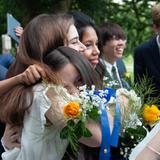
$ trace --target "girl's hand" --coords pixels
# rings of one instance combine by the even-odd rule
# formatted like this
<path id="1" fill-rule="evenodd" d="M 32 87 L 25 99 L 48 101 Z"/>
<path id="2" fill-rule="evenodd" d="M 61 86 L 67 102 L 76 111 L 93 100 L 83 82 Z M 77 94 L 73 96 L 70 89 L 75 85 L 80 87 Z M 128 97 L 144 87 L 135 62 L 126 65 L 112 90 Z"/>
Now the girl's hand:
<path id="1" fill-rule="evenodd" d="M 39 65 L 35 64 L 34 65 L 30 65 L 24 72 L 18 75 L 17 74 L 17 78 L 20 83 L 30 85 L 35 83 L 42 78 L 45 78 L 46 76 L 45 72 L 44 71 Z"/>
<path id="2" fill-rule="evenodd" d="M 5 148 L 10 150 L 11 149 L 15 148 L 16 147 L 20 148 L 21 144 L 20 145 L 21 132 L 22 132 L 21 128 L 15 127 L 10 126 L 12 125 L 7 124 L 5 130 L 4 134 L 2 138 L 2 141 Z"/>
<path id="3" fill-rule="evenodd" d="M 15 32 L 18 37 L 22 37 L 21 36 L 23 32 L 23 27 L 18 26 L 18 27 L 15 28 Z"/>

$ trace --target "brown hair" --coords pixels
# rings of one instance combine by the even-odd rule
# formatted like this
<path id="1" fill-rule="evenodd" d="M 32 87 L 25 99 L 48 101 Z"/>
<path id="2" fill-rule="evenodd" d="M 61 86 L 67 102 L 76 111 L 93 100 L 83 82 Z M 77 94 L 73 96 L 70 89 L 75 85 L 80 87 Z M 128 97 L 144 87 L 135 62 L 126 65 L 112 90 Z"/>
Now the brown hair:
<path id="1" fill-rule="evenodd" d="M 9 70 L 8 77 L 12 77 L 21 73 L 30 65 L 34 63 L 39 63 L 43 67 L 45 71 L 47 76 L 47 80 L 58 84 L 58 80 L 56 79 L 54 74 L 47 65 L 44 64 L 43 60 L 46 55 L 54 49 L 60 46 L 64 45 L 64 40 L 66 37 L 67 32 L 71 24 L 73 24 L 73 19 L 68 17 L 67 21 L 64 19 L 68 16 L 62 15 L 56 15 L 42 14 L 33 19 L 29 23 L 25 28 L 20 40 L 19 49 L 14 63 Z M 1 108 L 0 116 L 1 120 L 7 123 L 15 125 L 22 125 L 24 117 L 25 111 L 27 111 L 32 104 L 33 96 L 33 92 L 31 87 L 20 84 L 13 88 L 4 95 L 0 97 L 0 110 Z M 29 104 L 26 98 L 26 94 L 28 99 L 30 100 Z"/>
<path id="2" fill-rule="evenodd" d="M 88 27 L 89 27 L 93 28 L 96 33 L 96 34 L 98 38 L 98 48 L 100 49 L 102 45 L 101 44 L 99 31 L 93 19 L 87 15 L 82 12 L 77 11 L 73 11 L 68 13 L 73 16 L 75 23 L 75 25 L 79 34 L 80 41 L 82 41 L 84 35 L 87 28 Z M 102 83 L 105 72 L 105 68 L 103 64 L 102 64 L 100 60 L 98 64 L 97 64 L 95 69 L 98 74 L 97 76 L 99 76 L 101 83 Z M 102 51 L 101 53 L 100 51 L 100 57 L 101 55 Z"/>
<path id="3" fill-rule="evenodd" d="M 96 88 L 99 89 L 101 88 L 100 84 L 100 80 L 99 80 L 96 72 L 93 68 L 90 62 L 81 54 L 77 51 L 71 48 L 62 46 L 51 52 L 44 58 L 45 63 L 49 65 L 55 72 L 59 71 L 61 68 L 65 67 L 66 64 L 70 63 L 74 65 L 74 66 L 80 74 L 83 85 L 86 84 L 90 89 L 92 85 L 95 85 Z"/>
<path id="4" fill-rule="evenodd" d="M 160 4 L 155 4 L 152 8 L 152 16 L 153 24 L 157 25 L 155 26 L 160 26 Z"/>
<path id="5" fill-rule="evenodd" d="M 115 39 L 119 38 L 117 39 L 124 39 L 125 41 L 126 37 L 126 36 L 123 30 L 120 25 L 119 25 L 115 23 L 109 22 L 105 22 L 107 23 L 102 24 L 99 28 L 100 35 L 102 43 L 102 45 L 105 45 L 106 42 L 115 38 Z"/>

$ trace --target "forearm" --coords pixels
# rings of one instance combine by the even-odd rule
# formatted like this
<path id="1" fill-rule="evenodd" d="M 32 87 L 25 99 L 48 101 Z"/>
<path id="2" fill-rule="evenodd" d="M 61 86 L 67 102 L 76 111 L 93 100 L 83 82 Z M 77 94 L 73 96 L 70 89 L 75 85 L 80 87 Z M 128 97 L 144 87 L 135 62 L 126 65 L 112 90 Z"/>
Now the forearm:
<path id="1" fill-rule="evenodd" d="M 85 137 L 80 138 L 79 142 L 81 142 L 81 143 L 91 147 L 98 147 L 100 146 L 102 137 L 101 128 L 100 124 L 97 122 L 96 124 L 96 122 L 91 120 L 87 125 L 86 123 L 86 126 L 92 134 L 93 135 L 89 138 L 85 138 Z"/>
<path id="2" fill-rule="evenodd" d="M 99 147 L 101 145 L 102 137 L 102 131 L 100 123 L 96 122 L 91 120 L 92 121 L 89 121 L 86 125 L 86 126 L 90 131 L 92 133 L 92 137 L 88 138 L 86 138 L 82 137 L 79 141 L 84 144 L 91 147 Z M 109 124 L 110 130 L 111 134 L 112 133 L 113 127 L 114 119 L 111 113 L 109 112 L 111 111 L 107 111 Z"/>
<path id="3" fill-rule="evenodd" d="M 151 150 L 151 149 L 147 147 L 137 156 L 136 160 L 141 160 L 145 159 L 146 160 L 158 160 L 158 158 L 160 155 Z"/>
<path id="4" fill-rule="evenodd" d="M 160 133 L 158 132 L 154 138 L 149 142 L 141 153 L 137 156 L 136 160 L 143 160 L 141 159 L 150 160 L 158 160 L 158 159 L 160 156 L 160 145 L 159 141 L 160 137 Z"/>
<path id="5" fill-rule="evenodd" d="M 4 93 L 8 91 L 13 87 L 20 83 L 21 83 L 19 76 L 17 74 L 17 76 L 1 81 L 0 82 L 0 96 L 4 94 Z"/>
<path id="6" fill-rule="evenodd" d="M 43 77 L 43 78 L 46 77 L 44 70 L 39 65 L 33 64 L 35 65 L 30 65 L 26 70 L 18 75 L 17 75 L 14 77 L 1 81 L 0 82 L 0 96 L 4 94 L 4 93 L 8 91 L 13 87 L 19 84 L 24 84 L 29 85 L 34 84 Z"/>

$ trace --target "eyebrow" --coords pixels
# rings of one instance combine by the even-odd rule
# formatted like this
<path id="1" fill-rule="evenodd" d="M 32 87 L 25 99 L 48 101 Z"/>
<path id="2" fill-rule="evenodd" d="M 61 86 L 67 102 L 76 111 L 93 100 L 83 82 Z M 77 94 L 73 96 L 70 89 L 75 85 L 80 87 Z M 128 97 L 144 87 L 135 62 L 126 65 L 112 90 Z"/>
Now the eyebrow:
<path id="1" fill-rule="evenodd" d="M 75 37 L 71 39 L 68 40 L 69 42 L 73 40 L 78 40 L 76 39 L 80 40 L 79 39 L 78 35 L 77 37 Z"/>
<path id="2" fill-rule="evenodd" d="M 93 43 L 93 41 L 91 40 L 87 40 L 87 41 L 82 42 L 84 43 Z M 95 42 L 98 43 L 98 40 Z"/>

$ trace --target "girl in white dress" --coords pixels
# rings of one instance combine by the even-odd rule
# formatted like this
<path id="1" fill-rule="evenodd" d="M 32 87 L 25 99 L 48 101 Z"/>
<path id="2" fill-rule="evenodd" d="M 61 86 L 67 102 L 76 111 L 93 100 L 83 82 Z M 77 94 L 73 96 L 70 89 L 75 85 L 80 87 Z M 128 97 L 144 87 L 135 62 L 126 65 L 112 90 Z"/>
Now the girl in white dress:
<path id="1" fill-rule="evenodd" d="M 22 35 L 22 42 L 26 42 L 22 45 L 20 45 L 20 51 L 25 51 L 21 53 L 26 53 L 27 57 L 29 55 L 26 59 L 34 55 L 30 55 L 29 52 L 30 51 L 34 50 L 34 53 L 37 53 L 37 56 L 31 58 L 34 59 L 40 59 L 40 61 L 43 61 L 43 52 L 41 51 L 45 51 L 44 54 L 48 54 L 50 49 L 51 48 L 53 47 L 54 49 L 54 45 L 49 41 L 51 41 L 57 44 L 55 45 L 60 45 L 56 43 L 60 42 L 57 40 L 57 41 L 53 39 L 54 40 L 50 40 L 54 37 L 56 37 L 57 38 L 56 33 L 60 33 L 58 32 L 59 31 L 55 32 L 55 28 L 53 30 L 50 26 L 53 20 L 50 16 L 50 18 L 49 21 L 43 16 L 42 15 L 30 23 L 29 27 L 27 27 L 27 29 L 24 30 L 24 35 Z M 65 42 L 64 45 L 71 47 L 76 46 L 82 51 L 83 47 L 80 44 L 78 38 L 78 33 L 77 36 L 73 38 L 73 31 Z M 91 146 L 97 146 L 98 143 L 99 145 L 99 138 L 101 137 L 99 132 L 94 132 L 96 133 L 98 138 L 98 142 L 91 140 L 90 142 L 88 138 L 86 144 L 90 143 Z M 25 57 L 20 57 L 18 55 L 18 58 L 20 58 L 21 62 L 25 63 L 28 65 L 31 61 L 23 61 L 23 58 Z M 62 32 L 59 36 L 62 40 L 62 36 L 64 40 L 64 36 L 65 32 Z M 37 49 L 37 45 L 40 46 L 41 43 L 41 47 L 39 51 L 35 52 Z M 60 22 L 57 24 L 57 30 L 61 26 L 61 31 L 62 29 L 62 25 L 59 26 Z M 44 45 L 49 45 L 48 50 L 42 48 L 45 48 Z M 37 29 L 39 30 L 40 28 L 41 32 L 41 35 L 39 35 Z M 65 28 L 67 26 L 67 22 L 69 21 L 66 21 L 65 27 L 63 24 L 63 28 Z M 48 26 L 45 26 L 47 22 L 50 22 L 49 23 Z M 31 35 L 34 33 L 36 33 L 36 35 L 32 36 Z M 25 46 L 29 45 L 27 44 L 30 44 L 29 48 Z M 39 43 L 37 44 L 37 38 Z M 39 24 L 37 22 L 42 23 L 38 25 Z M 39 56 L 39 52 L 40 54 L 42 56 Z M 26 33 L 26 30 L 27 30 L 28 33 Z M 74 26 L 71 27 L 74 28 Z M 48 28 L 48 30 L 45 29 Z M 96 127 L 93 128 L 96 129 Z M 56 27 L 55 25 L 53 26 Z M 48 31 L 51 30 L 53 31 Z M 34 45 L 31 44 L 33 43 Z M 15 70 L 16 66 L 14 69 Z M 44 31 L 43 29 L 44 27 Z M 29 34 L 30 36 L 28 36 Z M 20 63 L 19 65 L 21 65 Z M 13 75 L 12 73 L 11 75 Z M 10 124 L 12 124 L 11 122 Z M 48 33 L 45 33 L 46 32 Z M 53 36 L 54 35 L 56 36 Z M 29 37 L 31 38 L 28 38 Z M 48 38 L 49 37 L 51 38 Z M 93 82 L 92 83 L 93 85 Z M 86 143 L 86 140 L 85 141 Z"/>
<path id="2" fill-rule="evenodd" d="M 38 65 L 34 65 L 31 64 L 39 63 L 43 63 L 43 56 L 50 52 L 51 50 L 63 45 L 68 46 L 77 50 L 78 51 L 82 52 L 85 50 L 85 46 L 79 41 L 78 33 L 74 25 L 73 17 L 66 15 L 56 14 L 52 15 L 42 14 L 33 19 L 26 27 L 21 37 L 21 42 L 19 47 L 19 51 L 16 56 L 26 63 L 21 69 L 20 73 L 22 74 L 16 75 L 15 72 L 10 71 L 10 76 L 11 78 L 1 82 L 0 85 L 1 90 L 0 93 L 2 95 L 6 93 L 5 97 L 10 90 L 18 84 L 27 85 L 32 84 L 45 77 L 45 71 Z M 18 139 L 20 133 L 19 128 L 21 127 L 14 127 L 11 125 L 7 124 L 3 140 L 5 148 L 11 149 L 14 146 L 20 146 Z M 19 64 L 15 63 L 13 68 L 16 70 L 20 69 Z M 28 65 L 32 65 L 28 69 L 26 69 L 24 73 L 21 73 Z M 27 59 L 22 59 L 24 58 L 23 53 Z M 33 54 L 30 53 L 32 50 Z"/>
<path id="3" fill-rule="evenodd" d="M 58 92 L 52 88 L 51 90 L 46 86 L 44 86 L 40 83 L 32 88 L 33 97 L 32 101 L 30 94 L 25 94 L 26 100 L 28 106 L 25 106 L 23 102 L 19 99 L 17 97 L 21 96 L 20 88 L 18 94 L 14 88 L 12 93 L 16 96 L 15 101 L 17 98 L 19 102 L 17 108 L 17 118 L 12 119 L 15 113 L 11 113 L 5 120 L 14 124 L 19 123 L 23 123 L 23 128 L 21 142 L 21 149 L 15 148 L 12 150 L 7 151 L 2 154 L 2 158 L 5 160 L 45 160 L 61 160 L 66 149 L 68 142 L 65 140 L 60 139 L 59 133 L 64 126 L 66 121 L 63 117 L 61 120 L 62 115 L 61 110 L 65 103 L 66 103 L 64 99 L 58 95 Z M 83 84 L 87 84 L 89 87 L 93 84 L 97 85 L 97 80 L 96 75 L 93 69 L 90 64 L 82 55 L 78 54 L 75 50 L 65 47 L 61 47 L 46 55 L 48 56 L 44 57 L 44 62 L 50 66 L 56 72 L 56 76 L 50 72 L 52 74 L 47 77 L 52 79 L 52 82 L 58 85 L 59 81 L 57 81 L 57 78 L 61 80 L 63 85 L 66 87 L 69 92 L 73 94 L 77 89 L 76 87 Z M 92 137 L 87 139 L 83 138 L 80 141 L 85 144 L 91 146 L 98 146 L 101 141 L 101 129 L 99 125 L 95 122 L 88 124 L 87 128 L 88 127 L 92 133 Z M 26 108 L 25 111 L 24 120 L 19 118 L 22 116 L 20 111 L 20 107 Z M 5 106 L 5 110 L 7 113 L 3 112 L 7 115 L 10 109 Z M 23 103 L 23 107 L 19 105 Z M 12 108 L 15 104 L 14 101 Z M 5 100 L 4 103 L 8 103 Z M 55 116 L 58 114 L 60 116 Z"/>

